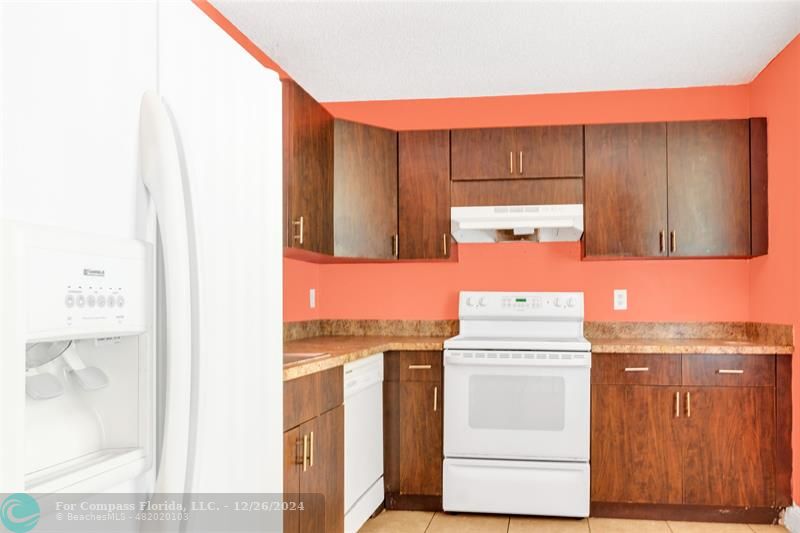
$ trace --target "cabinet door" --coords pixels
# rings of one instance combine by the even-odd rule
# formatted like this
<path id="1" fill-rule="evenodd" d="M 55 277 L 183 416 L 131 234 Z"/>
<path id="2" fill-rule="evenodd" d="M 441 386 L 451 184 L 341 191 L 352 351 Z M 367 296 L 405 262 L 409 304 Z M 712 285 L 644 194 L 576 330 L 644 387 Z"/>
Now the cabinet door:
<path id="1" fill-rule="evenodd" d="M 553 126 L 514 128 L 514 157 L 515 173 L 517 177 L 526 178 L 557 178 L 582 177 L 584 173 L 584 150 L 583 127 L 579 125 L 575 126 Z"/>
<path id="2" fill-rule="evenodd" d="M 750 156 L 749 124 L 747 120 L 726 120 L 724 121 L 676 122 L 668 124 L 668 155 L 670 256 L 747 256 L 751 254 L 750 227 L 751 221 L 749 160 Z"/>
<path id="3" fill-rule="evenodd" d="M 521 176 L 516 171 L 517 166 L 514 142 L 514 128 L 481 128 L 479 129 L 469 129 L 451 130 L 452 180 L 484 180 L 516 178 Z"/>
<path id="4" fill-rule="evenodd" d="M 420 382 L 400 382 L 400 442 L 399 489 L 401 494 L 426 495 L 442 495 L 443 436 L 442 401 L 442 391 L 441 382 Z"/>
<path id="5" fill-rule="evenodd" d="M 585 127 L 586 145 L 585 205 L 585 256 L 624 256 L 643 257 L 667 255 L 667 189 L 666 126 L 663 122 L 646 124 L 592 125 Z"/>
<path id="6" fill-rule="evenodd" d="M 773 387 L 684 387 L 684 449 L 683 454 L 684 504 L 742 506 L 772 506 L 774 498 L 775 395 Z"/>
<path id="7" fill-rule="evenodd" d="M 336 256 L 363 258 L 396 258 L 397 214 L 397 132 L 352 122 L 337 120 L 335 124 L 334 145 L 334 252 Z"/>
<path id="8" fill-rule="evenodd" d="M 448 257 L 450 248 L 450 133 L 447 129 L 438 131 L 424 131 L 400 132 L 398 136 L 399 258 L 404 259 L 431 259 Z"/>
<path id="9" fill-rule="evenodd" d="M 592 391 L 591 456 L 591 500 L 600 502 L 665 503 L 678 504 L 682 502 L 681 442 L 679 420 L 676 416 L 676 397 L 679 388 L 651 386 L 619 385 L 593 385 Z"/>
<path id="10" fill-rule="evenodd" d="M 311 420 L 301 427 L 308 436 L 309 444 L 308 466 L 306 471 L 302 473 L 300 485 L 302 492 L 308 494 L 322 494 L 325 500 L 311 500 L 321 505 L 322 509 L 301 514 L 302 520 L 300 531 L 306 533 L 342 533 L 344 528 L 344 406 L 340 406 Z"/>
<path id="11" fill-rule="evenodd" d="M 327 111 L 300 87 L 292 81 L 283 81 L 283 173 L 284 179 L 285 245 L 327 254 L 333 254 L 333 119 Z"/>
<path id="12" fill-rule="evenodd" d="M 299 505 L 301 499 L 300 492 L 300 478 L 302 470 L 302 437 L 300 427 L 284 432 L 284 497 L 287 502 L 292 502 Z M 299 533 L 301 520 L 303 512 L 293 509 L 287 509 L 283 514 L 283 531 L 286 533 Z"/>

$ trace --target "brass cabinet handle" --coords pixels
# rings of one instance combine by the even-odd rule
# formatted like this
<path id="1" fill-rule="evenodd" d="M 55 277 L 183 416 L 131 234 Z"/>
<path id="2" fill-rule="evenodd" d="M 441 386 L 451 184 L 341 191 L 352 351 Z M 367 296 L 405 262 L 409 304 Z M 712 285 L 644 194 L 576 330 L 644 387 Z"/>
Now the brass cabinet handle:
<path id="1" fill-rule="evenodd" d="M 300 216 L 298 220 L 291 223 L 295 226 L 298 226 L 298 230 L 299 234 L 293 236 L 293 240 L 297 240 L 300 245 L 304 245 L 304 216 Z"/>
<path id="2" fill-rule="evenodd" d="M 442 236 L 443 251 L 443 255 L 446 257 L 448 254 L 448 236 L 445 232 Z"/>
<path id="3" fill-rule="evenodd" d="M 509 152 L 509 163 L 510 161 L 509 169 L 509 173 L 512 174 L 514 173 L 513 168 L 513 162 L 514 158 L 513 155 L 513 151 L 511 152 Z"/>
<path id="4" fill-rule="evenodd" d="M 649 371 L 649 367 L 627 367 L 623 370 L 626 372 L 647 372 Z"/>
<path id="5" fill-rule="evenodd" d="M 674 253 L 675 251 L 676 253 L 677 244 L 677 240 L 675 231 L 670 231 L 670 252 Z"/>
<path id="6" fill-rule="evenodd" d="M 664 238 L 664 231 L 662 230 L 663 231 L 659 231 L 659 252 L 662 253 L 664 252 L 665 241 Z"/>
<path id="7" fill-rule="evenodd" d="M 743 374 L 745 370 L 741 369 L 718 369 L 717 373 L 720 374 Z"/>
<path id="8" fill-rule="evenodd" d="M 519 174 L 523 174 L 523 153 L 521 150 L 519 153 Z"/>
<path id="9" fill-rule="evenodd" d="M 399 236 L 400 235 L 396 234 L 392 236 L 393 256 L 399 258 Z"/>
<path id="10" fill-rule="evenodd" d="M 687 391 L 686 396 L 686 414 L 687 418 L 691 418 L 691 393 Z"/>
<path id="11" fill-rule="evenodd" d="M 680 392 L 676 392 L 675 395 L 674 417 L 679 419 L 680 415 Z"/>
<path id="12" fill-rule="evenodd" d="M 303 438 L 303 472 L 306 472 L 308 467 L 307 461 L 308 455 L 308 435 L 304 435 Z"/>
<path id="13" fill-rule="evenodd" d="M 434 386 L 434 397 L 433 408 L 434 412 L 436 412 L 438 408 L 438 386 Z"/>
<path id="14" fill-rule="evenodd" d="M 408 366 L 408 368 L 414 370 L 431 369 L 431 365 L 429 364 L 413 364 Z"/>
<path id="15" fill-rule="evenodd" d="M 309 459 L 309 467 L 313 467 L 314 463 L 314 433 L 313 430 L 310 434 Z"/>

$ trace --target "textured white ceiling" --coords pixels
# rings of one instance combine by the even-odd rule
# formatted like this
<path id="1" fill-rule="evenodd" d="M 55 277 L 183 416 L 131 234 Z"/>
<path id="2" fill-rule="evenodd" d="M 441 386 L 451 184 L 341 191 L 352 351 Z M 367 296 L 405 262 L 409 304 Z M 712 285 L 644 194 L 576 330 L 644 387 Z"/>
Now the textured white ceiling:
<path id="1" fill-rule="evenodd" d="M 215 6 L 319 101 L 342 101 L 455 97 L 721 85 L 747 83 L 800 31 L 800 1 L 630 2 L 300 2 L 241 0 L 212 0 Z"/>

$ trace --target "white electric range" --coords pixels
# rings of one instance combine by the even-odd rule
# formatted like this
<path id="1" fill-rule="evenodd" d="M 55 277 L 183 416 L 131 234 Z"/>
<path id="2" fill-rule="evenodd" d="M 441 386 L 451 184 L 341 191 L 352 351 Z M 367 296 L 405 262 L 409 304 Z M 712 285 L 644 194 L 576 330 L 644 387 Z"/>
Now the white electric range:
<path id="1" fill-rule="evenodd" d="M 443 507 L 445 511 L 583 517 L 589 514 L 589 458 L 591 345 L 583 336 L 583 293 L 461 292 L 459 306 L 460 334 L 444 342 L 444 464 Z"/>

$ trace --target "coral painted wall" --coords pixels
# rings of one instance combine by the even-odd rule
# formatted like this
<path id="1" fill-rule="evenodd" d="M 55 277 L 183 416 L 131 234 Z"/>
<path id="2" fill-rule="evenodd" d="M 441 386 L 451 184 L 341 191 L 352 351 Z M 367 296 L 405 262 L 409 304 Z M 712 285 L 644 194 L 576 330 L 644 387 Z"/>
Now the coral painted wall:
<path id="1" fill-rule="evenodd" d="M 800 248 L 799 220 L 797 214 L 800 203 L 800 83 L 800 37 L 797 37 L 767 66 L 751 84 L 751 109 L 754 115 L 766 116 L 768 120 L 769 212 L 769 255 L 750 261 L 751 320 L 794 324 L 796 346 L 800 329 L 800 287 L 797 255 Z M 793 434 L 792 438 L 793 458 L 793 496 L 795 501 L 800 500 L 800 401 L 800 369 L 795 361 L 793 365 Z"/>

